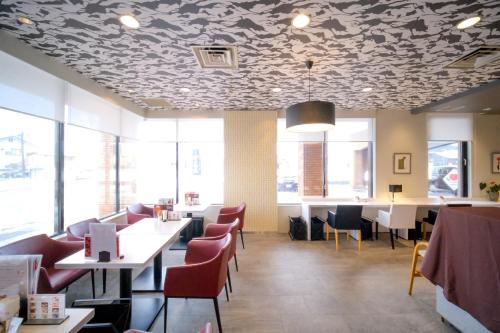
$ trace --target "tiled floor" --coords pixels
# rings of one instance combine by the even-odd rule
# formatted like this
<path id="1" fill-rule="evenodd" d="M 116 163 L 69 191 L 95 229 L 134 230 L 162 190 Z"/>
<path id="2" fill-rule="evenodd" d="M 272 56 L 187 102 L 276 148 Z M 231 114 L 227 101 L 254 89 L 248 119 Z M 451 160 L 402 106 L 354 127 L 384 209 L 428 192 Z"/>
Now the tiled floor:
<path id="1" fill-rule="evenodd" d="M 245 235 L 246 249 L 242 251 L 240 242 L 238 251 L 239 273 L 234 270 L 234 263 L 230 263 L 233 283 L 233 290 L 229 304 L 223 291 L 219 297 L 219 301 L 224 332 L 423 332 L 456 332 L 453 328 L 441 322 L 439 315 L 435 311 L 434 286 L 422 278 L 417 278 L 414 289 L 414 296 L 407 296 L 408 279 L 412 242 L 398 242 L 395 251 L 391 250 L 389 241 L 385 235 L 378 241 L 364 241 L 362 253 L 357 253 L 356 241 L 341 237 L 341 250 L 335 253 L 335 241 L 291 241 L 286 234 L 249 234 Z M 212 300 L 174 299 L 169 301 L 168 318 L 168 332 L 195 332 L 208 320 L 217 328 Z M 182 263 L 185 251 L 165 251 L 163 264 L 173 265 Z M 88 279 L 83 279 L 70 288 L 68 302 L 77 297 L 89 297 L 80 291 L 89 289 L 83 285 L 89 283 Z M 110 296 L 118 296 L 117 272 L 109 272 Z M 163 332 L 162 313 L 154 326 L 154 332 Z"/>

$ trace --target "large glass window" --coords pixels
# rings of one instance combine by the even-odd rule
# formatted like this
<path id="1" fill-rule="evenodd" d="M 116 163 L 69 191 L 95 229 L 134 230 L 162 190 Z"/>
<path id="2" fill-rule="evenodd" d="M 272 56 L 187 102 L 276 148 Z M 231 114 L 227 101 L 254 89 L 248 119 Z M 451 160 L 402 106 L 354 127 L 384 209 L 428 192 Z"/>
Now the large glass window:
<path id="1" fill-rule="evenodd" d="M 138 167 L 140 148 L 140 141 L 124 138 L 120 138 L 119 149 L 119 173 L 120 205 L 119 210 L 125 209 L 127 206 L 137 202 L 138 179 L 140 175 Z"/>
<path id="2" fill-rule="evenodd" d="M 70 125 L 66 125 L 65 130 L 64 153 L 65 166 L 64 171 L 64 224 L 67 226 L 85 219 L 94 217 L 98 218 L 108 216 L 116 212 L 116 136 Z"/>
<path id="3" fill-rule="evenodd" d="M 470 114 L 427 114 L 428 163 L 428 196 L 431 197 L 441 196 L 446 197 L 468 197 L 469 180 L 468 159 L 469 143 L 472 139 L 472 127 L 473 121 Z"/>
<path id="4" fill-rule="evenodd" d="M 348 198 L 353 198 L 357 196 L 361 198 L 365 198 L 370 197 L 371 175 L 371 143 L 367 142 L 328 142 L 327 147 L 327 154 L 328 158 L 327 169 L 327 188 L 329 197 Z"/>
<path id="5" fill-rule="evenodd" d="M 178 122 L 178 156 L 179 202 L 184 203 L 185 193 L 190 192 L 195 192 L 199 194 L 199 199 L 201 203 L 223 203 L 224 175 L 224 162 L 223 119 L 180 119 Z"/>
<path id="6" fill-rule="evenodd" d="M 299 153 L 301 144 L 298 142 L 277 142 L 277 181 L 278 203 L 291 203 L 299 201 Z"/>
<path id="7" fill-rule="evenodd" d="M 50 235 L 55 232 L 54 225 L 55 215 L 54 211 L 55 203 L 55 151 L 56 123 L 53 121 L 10 111 L 0 108 L 0 208 L 2 215 L 0 222 L 0 242 L 31 232 L 42 232 Z"/>
<path id="8" fill-rule="evenodd" d="M 441 196 L 452 197 L 459 196 L 460 190 L 461 179 L 459 162 L 460 160 L 460 147 L 459 142 L 428 142 L 428 196 L 432 197 Z"/>

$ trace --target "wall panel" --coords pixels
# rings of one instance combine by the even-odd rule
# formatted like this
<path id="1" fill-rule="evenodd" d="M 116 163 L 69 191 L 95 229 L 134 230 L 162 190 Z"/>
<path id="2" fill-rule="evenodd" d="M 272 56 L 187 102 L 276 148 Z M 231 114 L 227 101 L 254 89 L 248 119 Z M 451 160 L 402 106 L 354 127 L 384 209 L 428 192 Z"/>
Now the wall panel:
<path id="1" fill-rule="evenodd" d="M 269 111 L 229 111 L 224 114 L 225 163 L 224 206 L 233 206 L 242 201 L 247 202 L 247 209 L 245 219 L 245 231 L 278 231 L 276 156 L 277 113 Z"/>

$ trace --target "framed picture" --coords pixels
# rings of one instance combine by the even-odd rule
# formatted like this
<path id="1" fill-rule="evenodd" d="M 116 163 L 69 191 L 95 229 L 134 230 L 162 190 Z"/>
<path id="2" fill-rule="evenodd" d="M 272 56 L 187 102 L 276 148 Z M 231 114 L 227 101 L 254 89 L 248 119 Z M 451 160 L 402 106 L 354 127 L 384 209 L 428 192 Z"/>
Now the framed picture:
<path id="1" fill-rule="evenodd" d="M 493 153 L 492 154 L 492 173 L 500 173 L 500 152 L 495 152 Z"/>
<path id="2" fill-rule="evenodd" d="M 393 158 L 393 173 L 396 174 L 411 174 L 411 153 L 394 153 Z"/>

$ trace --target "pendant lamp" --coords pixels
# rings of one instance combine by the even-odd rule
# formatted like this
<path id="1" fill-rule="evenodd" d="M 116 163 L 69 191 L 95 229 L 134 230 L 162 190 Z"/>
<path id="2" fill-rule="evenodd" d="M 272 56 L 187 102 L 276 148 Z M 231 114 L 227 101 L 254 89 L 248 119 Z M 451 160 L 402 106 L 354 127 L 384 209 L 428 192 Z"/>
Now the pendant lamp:
<path id="1" fill-rule="evenodd" d="M 335 124 L 335 107 L 334 103 L 325 101 L 311 101 L 310 71 L 313 65 L 312 61 L 308 60 L 306 63 L 306 67 L 309 72 L 308 82 L 309 84 L 309 101 L 295 104 L 287 108 L 286 113 L 286 128 L 293 132 L 320 132 L 329 130 L 333 128 Z"/>

